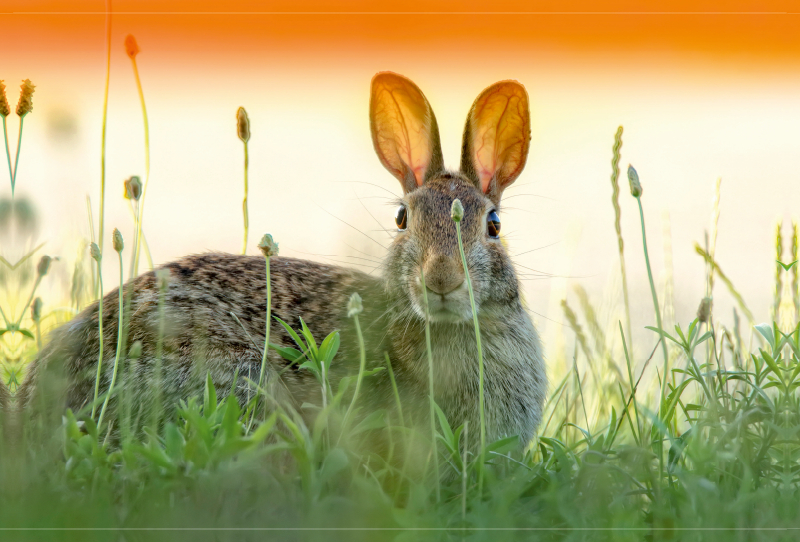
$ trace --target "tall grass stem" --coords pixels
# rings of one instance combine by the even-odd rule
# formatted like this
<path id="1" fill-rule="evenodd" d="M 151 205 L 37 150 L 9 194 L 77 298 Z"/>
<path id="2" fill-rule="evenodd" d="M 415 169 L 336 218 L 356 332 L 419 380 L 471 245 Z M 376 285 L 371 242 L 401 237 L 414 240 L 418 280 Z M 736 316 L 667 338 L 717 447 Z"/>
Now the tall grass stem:
<path id="1" fill-rule="evenodd" d="M 150 146 L 149 123 L 145 100 L 135 55 L 131 55 L 131 60 L 142 111 L 144 135 L 145 180 L 143 185 L 141 197 L 138 203 L 138 210 L 136 224 L 136 235 L 134 253 L 134 269 L 131 278 L 138 276 L 138 270 L 142 240 L 142 222 L 145 200 L 150 177 Z"/>
<path id="2" fill-rule="evenodd" d="M 360 356 L 359 371 L 357 376 L 356 385 L 353 396 L 343 419 L 342 428 L 345 429 L 350 415 L 357 401 L 361 386 L 365 369 L 366 357 L 365 346 L 362 331 L 360 325 L 358 314 L 354 314 L 353 317 L 358 339 Z"/>
<path id="3" fill-rule="evenodd" d="M 7 129 L 7 123 L 6 116 L 2 116 L 5 147 L 7 156 L 7 160 L 9 172 L 9 179 L 11 183 L 12 187 L 12 197 L 14 192 L 14 175 L 12 167 L 10 153 L 8 136 Z"/>
<path id="4" fill-rule="evenodd" d="M 656 319 L 657 327 L 663 330 L 660 309 L 651 268 L 647 246 L 646 236 L 645 223 L 641 201 L 641 197 L 636 197 L 639 209 L 642 233 L 643 248 L 648 275 Z M 666 394 L 666 390 L 668 378 L 668 371 L 669 359 L 665 341 L 661 342 L 664 361 L 664 368 L 660 398 L 660 413 L 663 414 L 663 405 Z"/>
<path id="5" fill-rule="evenodd" d="M 101 371 L 104 352 L 103 315 L 103 304 L 104 298 L 102 294 L 103 290 L 102 273 L 102 261 L 97 261 L 97 272 L 99 287 L 101 293 L 98 302 L 98 345 L 99 347 L 98 362 L 94 395 L 94 399 L 92 405 L 91 420 L 95 419 L 97 405 L 99 393 L 99 386 L 101 378 Z"/>
<path id="6" fill-rule="evenodd" d="M 248 184 L 249 161 L 248 142 L 244 141 L 244 187 L 243 210 L 244 232 L 244 236 L 242 254 L 246 254 L 249 230 L 248 198 L 249 182 Z"/>
<path id="7" fill-rule="evenodd" d="M 268 355 L 271 318 L 271 288 L 270 265 L 270 257 L 266 254 L 265 257 L 266 287 L 266 313 L 265 338 L 258 384 L 259 388 L 263 386 L 267 360 Z"/>
<path id="8" fill-rule="evenodd" d="M 482 492 L 483 480 L 483 463 L 486 438 L 485 433 L 484 381 L 484 364 L 480 329 L 472 284 L 468 268 L 467 261 L 463 246 L 459 220 L 454 220 L 460 254 L 465 275 L 465 280 L 467 284 L 471 306 L 478 355 L 479 369 L 479 412 L 480 434 L 480 467 L 478 471 L 478 482 L 479 492 Z"/>
<path id="9" fill-rule="evenodd" d="M 100 192 L 99 215 L 98 243 L 101 253 L 104 249 L 104 233 L 106 170 L 107 123 L 108 117 L 108 106 L 110 75 L 111 45 L 111 0 L 106 0 L 106 73 L 104 89 L 101 141 L 101 173 Z M 102 291 L 98 292 L 97 290 L 93 293 L 98 297 L 102 297 Z"/>
<path id="10" fill-rule="evenodd" d="M 18 165 L 21 148 L 21 144 L 23 131 L 24 119 L 26 115 L 22 115 L 20 118 L 18 137 L 18 143 L 16 151 L 15 161 L 14 166 L 12 180 L 12 197 L 14 193 L 16 176 L 18 171 Z"/>
<path id="11" fill-rule="evenodd" d="M 433 448 L 434 462 L 434 469 L 436 481 L 436 498 L 438 503 L 441 498 L 441 490 L 439 464 L 437 449 L 435 410 L 434 371 L 430 332 L 430 315 L 424 271 L 421 268 L 421 286 L 425 308 L 425 321 L 424 326 L 425 332 L 426 350 L 428 365 L 429 391 L 429 413 L 431 429 L 431 440 Z"/>
<path id="12" fill-rule="evenodd" d="M 116 382 L 123 340 L 124 298 L 123 300 L 124 285 L 122 251 L 118 251 L 120 273 L 119 300 L 118 337 L 114 364 L 111 382 L 101 410 L 97 424 L 99 434 L 103 419 Z"/>

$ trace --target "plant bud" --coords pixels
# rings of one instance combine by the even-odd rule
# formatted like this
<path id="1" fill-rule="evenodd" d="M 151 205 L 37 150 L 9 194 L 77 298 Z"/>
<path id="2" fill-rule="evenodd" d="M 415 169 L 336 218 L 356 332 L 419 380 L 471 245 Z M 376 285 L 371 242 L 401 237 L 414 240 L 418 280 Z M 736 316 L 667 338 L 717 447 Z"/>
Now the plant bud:
<path id="1" fill-rule="evenodd" d="M 170 278 L 170 271 L 166 269 L 162 268 L 155 271 L 157 287 L 160 292 L 167 292 Z"/>
<path id="2" fill-rule="evenodd" d="M 350 298 L 347 306 L 348 312 L 348 317 L 352 317 L 359 314 L 363 312 L 363 306 L 361 296 L 357 293 L 353 293 Z"/>
<path id="3" fill-rule="evenodd" d="M 641 196 L 643 191 L 639 179 L 638 175 L 635 169 L 629 164 L 627 172 L 630 186 L 631 193 L 634 197 L 638 198 Z"/>
<path id="4" fill-rule="evenodd" d="M 142 191 L 142 184 L 139 176 L 131 176 L 130 178 L 124 181 L 124 197 L 127 199 L 131 199 L 137 201 L 140 199 Z"/>
<path id="5" fill-rule="evenodd" d="M 697 318 L 700 322 L 704 323 L 708 322 L 710 317 L 712 308 L 713 302 L 712 298 L 708 297 L 704 297 L 701 301 L 697 313 Z"/>
<path id="6" fill-rule="evenodd" d="M 96 243 L 92 242 L 90 246 L 90 254 L 93 259 L 97 262 L 99 263 L 102 259 L 102 255 L 98 245 Z"/>
<path id="7" fill-rule="evenodd" d="M 464 209 L 462 204 L 459 199 L 455 199 L 452 203 L 451 210 L 451 217 L 454 222 L 460 223 L 463 217 L 464 213 Z"/>
<path id="8" fill-rule="evenodd" d="M 37 296 L 33 302 L 31 306 L 31 317 L 34 322 L 39 322 L 41 318 L 41 314 L 43 303 L 40 297 Z"/>
<path id="9" fill-rule="evenodd" d="M 16 111 L 17 115 L 21 117 L 32 111 L 32 97 L 35 87 L 29 79 L 27 79 L 22 82 L 20 96 Z"/>
<path id="10" fill-rule="evenodd" d="M 40 277 L 47 275 L 52 259 L 50 256 L 45 255 L 41 257 L 41 258 L 37 266 L 37 272 Z"/>
<path id="11" fill-rule="evenodd" d="M 268 258 L 273 256 L 277 256 L 279 251 L 279 247 L 278 243 L 273 240 L 271 234 L 264 234 L 258 246 L 264 256 Z"/>
<path id="12" fill-rule="evenodd" d="M 249 118 L 244 107 L 239 107 L 237 111 L 237 128 L 238 136 L 243 142 L 247 143 L 250 138 L 250 127 Z"/>
<path id="13" fill-rule="evenodd" d="M 0 79 L 0 115 L 3 117 L 7 117 L 10 113 L 10 106 L 7 99 L 6 92 L 6 87 L 3 81 Z"/>
<path id="14" fill-rule="evenodd" d="M 113 247 L 116 252 L 121 253 L 124 247 L 123 237 L 119 230 L 115 228 L 113 232 L 112 238 L 113 242 Z"/>
<path id="15" fill-rule="evenodd" d="M 129 350 L 128 357 L 132 359 L 137 359 L 141 357 L 142 351 L 142 340 L 136 340 L 131 346 Z"/>
<path id="16" fill-rule="evenodd" d="M 135 57 L 140 51 L 138 45 L 134 36 L 130 34 L 126 36 L 124 43 L 126 53 L 131 59 L 135 59 Z"/>

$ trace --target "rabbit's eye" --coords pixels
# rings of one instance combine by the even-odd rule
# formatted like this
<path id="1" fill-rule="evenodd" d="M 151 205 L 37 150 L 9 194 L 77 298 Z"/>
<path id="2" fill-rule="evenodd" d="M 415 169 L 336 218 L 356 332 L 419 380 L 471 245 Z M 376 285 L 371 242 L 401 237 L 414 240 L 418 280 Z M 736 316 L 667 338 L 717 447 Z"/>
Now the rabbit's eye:
<path id="1" fill-rule="evenodd" d="M 487 225 L 488 235 L 492 238 L 499 238 L 499 234 L 501 226 L 500 220 L 497 212 L 493 210 L 488 214 L 487 219 Z"/>
<path id="2" fill-rule="evenodd" d="M 397 208 L 395 219 L 398 230 L 403 231 L 407 229 L 407 210 L 405 206 L 402 205 Z"/>

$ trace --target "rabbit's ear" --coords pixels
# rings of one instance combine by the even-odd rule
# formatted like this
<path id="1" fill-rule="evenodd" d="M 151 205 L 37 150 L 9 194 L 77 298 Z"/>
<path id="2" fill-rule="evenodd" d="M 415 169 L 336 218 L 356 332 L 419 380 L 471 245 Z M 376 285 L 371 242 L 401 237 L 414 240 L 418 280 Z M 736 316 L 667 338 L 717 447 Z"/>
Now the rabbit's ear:
<path id="1" fill-rule="evenodd" d="M 474 102 L 467 118 L 462 147 L 461 171 L 468 177 L 491 199 L 498 201 L 504 189 L 514 182 L 524 168 L 529 148 L 531 131 L 529 105 L 527 93 L 524 87 L 516 81 L 501 81 L 484 90 Z"/>
<path id="2" fill-rule="evenodd" d="M 418 87 L 410 80 L 398 74 L 390 72 L 380 72 L 373 77 L 371 85 L 370 110 L 370 124 L 373 143 L 377 154 L 382 163 L 401 183 L 405 194 L 422 185 L 429 178 L 443 169 L 443 160 L 437 123 L 429 103 Z"/>

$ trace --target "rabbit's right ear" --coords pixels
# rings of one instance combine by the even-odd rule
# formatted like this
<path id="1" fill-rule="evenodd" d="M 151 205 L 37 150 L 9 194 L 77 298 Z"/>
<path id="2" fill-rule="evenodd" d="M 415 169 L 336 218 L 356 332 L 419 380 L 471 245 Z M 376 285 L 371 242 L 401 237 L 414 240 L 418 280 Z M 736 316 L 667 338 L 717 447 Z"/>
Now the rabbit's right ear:
<path id="1" fill-rule="evenodd" d="M 373 77 L 371 85 L 370 108 L 370 126 L 374 147 L 381 162 L 401 183 L 404 193 L 408 193 L 420 186 L 432 176 L 443 169 L 443 160 L 437 123 L 429 103 L 418 87 L 410 80 L 398 74 L 390 72 L 380 72 Z"/>

